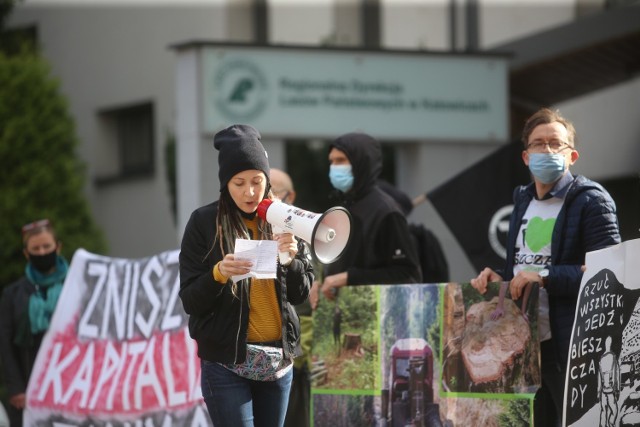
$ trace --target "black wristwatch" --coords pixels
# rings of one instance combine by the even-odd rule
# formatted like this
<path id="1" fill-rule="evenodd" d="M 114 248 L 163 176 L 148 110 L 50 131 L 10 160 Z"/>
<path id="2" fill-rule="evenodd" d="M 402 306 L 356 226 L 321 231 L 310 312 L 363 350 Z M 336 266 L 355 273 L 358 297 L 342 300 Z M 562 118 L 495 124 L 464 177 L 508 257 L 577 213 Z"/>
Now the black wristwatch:
<path id="1" fill-rule="evenodd" d="M 548 281 L 548 277 L 550 273 L 550 272 L 546 267 L 538 272 L 538 275 L 541 277 L 542 281 L 541 285 L 544 287 L 547 285 Z"/>

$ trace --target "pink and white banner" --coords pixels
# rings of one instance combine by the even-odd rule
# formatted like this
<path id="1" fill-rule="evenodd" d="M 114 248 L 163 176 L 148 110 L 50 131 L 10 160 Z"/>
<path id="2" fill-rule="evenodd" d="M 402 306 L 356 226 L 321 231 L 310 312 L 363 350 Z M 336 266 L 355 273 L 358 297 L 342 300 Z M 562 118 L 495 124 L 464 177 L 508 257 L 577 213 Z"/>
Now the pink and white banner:
<path id="1" fill-rule="evenodd" d="M 200 388 L 200 369 L 195 342 L 189 336 L 187 326 L 188 318 L 178 297 L 179 286 L 178 251 L 168 251 L 144 259 L 122 259 L 99 256 L 80 249 L 75 253 L 49 330 L 45 336 L 33 371 L 27 392 L 26 426 L 211 426 L 203 401 Z"/>

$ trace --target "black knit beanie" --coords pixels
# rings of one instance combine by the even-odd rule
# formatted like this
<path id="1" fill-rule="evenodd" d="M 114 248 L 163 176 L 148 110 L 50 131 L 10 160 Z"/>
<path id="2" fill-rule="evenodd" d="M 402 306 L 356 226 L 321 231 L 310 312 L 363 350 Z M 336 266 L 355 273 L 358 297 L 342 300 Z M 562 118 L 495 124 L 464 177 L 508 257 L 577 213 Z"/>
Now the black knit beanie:
<path id="1" fill-rule="evenodd" d="M 257 130 L 250 125 L 236 124 L 219 131 L 214 137 L 214 146 L 219 152 L 218 158 L 219 170 L 220 192 L 226 187 L 230 179 L 235 175 L 240 172 L 253 169 L 263 171 L 268 181 L 269 180 L 270 170 L 267 153 L 261 142 L 261 136 Z"/>

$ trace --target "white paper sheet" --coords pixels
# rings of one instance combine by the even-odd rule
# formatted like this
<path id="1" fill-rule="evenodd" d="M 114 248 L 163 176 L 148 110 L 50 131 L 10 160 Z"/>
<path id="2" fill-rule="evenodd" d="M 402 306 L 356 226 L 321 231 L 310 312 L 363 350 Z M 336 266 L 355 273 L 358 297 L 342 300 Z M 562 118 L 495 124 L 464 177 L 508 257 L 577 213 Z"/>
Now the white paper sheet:
<path id="1" fill-rule="evenodd" d="M 234 283 L 245 278 L 252 277 L 260 279 L 277 278 L 277 242 L 273 240 L 256 240 L 236 239 L 235 246 L 235 259 L 251 260 L 253 265 L 249 273 L 243 275 L 231 276 Z"/>

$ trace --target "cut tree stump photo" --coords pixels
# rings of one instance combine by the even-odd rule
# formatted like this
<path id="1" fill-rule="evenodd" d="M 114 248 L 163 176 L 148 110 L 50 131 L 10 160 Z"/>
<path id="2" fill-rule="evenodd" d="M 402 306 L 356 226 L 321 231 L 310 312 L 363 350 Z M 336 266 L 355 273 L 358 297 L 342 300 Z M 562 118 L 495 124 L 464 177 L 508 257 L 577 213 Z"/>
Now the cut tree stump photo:
<path id="1" fill-rule="evenodd" d="M 362 343 L 360 334 L 356 334 L 344 333 L 344 343 L 343 347 L 346 351 L 357 352 L 360 348 Z"/>

